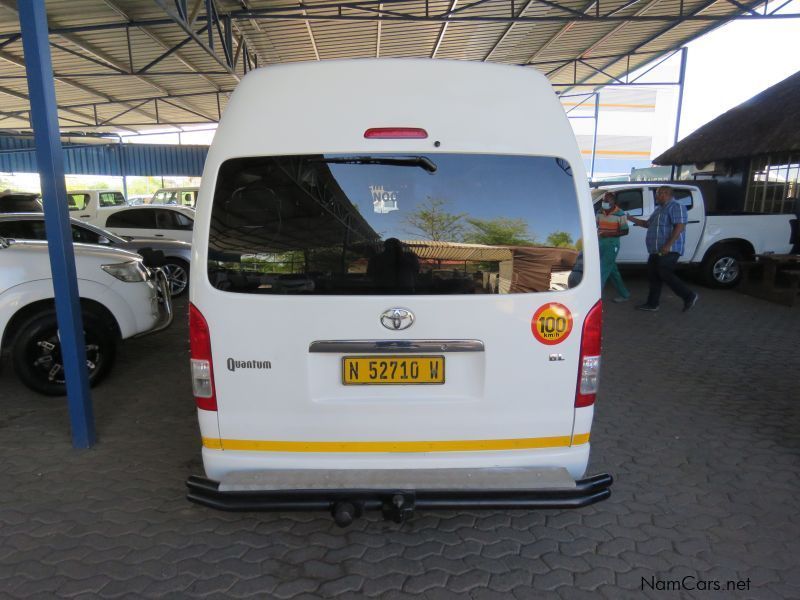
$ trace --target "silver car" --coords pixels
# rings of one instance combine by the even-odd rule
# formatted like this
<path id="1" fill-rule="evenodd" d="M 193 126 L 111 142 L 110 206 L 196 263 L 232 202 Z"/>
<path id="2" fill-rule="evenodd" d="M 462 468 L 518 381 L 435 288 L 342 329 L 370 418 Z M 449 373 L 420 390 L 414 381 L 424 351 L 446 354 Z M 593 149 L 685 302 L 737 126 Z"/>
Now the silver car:
<path id="1" fill-rule="evenodd" d="M 181 241 L 150 238 L 133 238 L 121 237 L 109 231 L 75 219 L 71 219 L 73 242 L 93 244 L 107 245 L 145 255 L 146 260 L 152 256 L 149 251 L 163 252 L 163 263 L 154 266 L 160 266 L 166 273 L 172 297 L 183 295 L 188 288 L 191 253 L 191 244 Z M 0 215 L 0 237 L 21 240 L 46 240 L 44 217 L 43 213 L 10 213 Z"/>

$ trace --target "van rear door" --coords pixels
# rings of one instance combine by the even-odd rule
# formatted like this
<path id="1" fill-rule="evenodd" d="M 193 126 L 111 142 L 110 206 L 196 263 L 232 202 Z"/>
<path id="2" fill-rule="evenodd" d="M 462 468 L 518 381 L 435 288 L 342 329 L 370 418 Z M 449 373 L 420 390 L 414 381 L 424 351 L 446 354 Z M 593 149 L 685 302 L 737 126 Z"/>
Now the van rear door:
<path id="1" fill-rule="evenodd" d="M 352 451 L 504 450 L 571 445 L 582 322 L 596 300 L 593 286 L 580 284 L 580 273 L 569 274 L 587 233 L 581 229 L 575 183 L 569 164 L 557 157 L 443 153 L 322 154 L 237 158 L 223 162 L 216 182 L 207 245 L 207 271 L 210 288 L 198 306 L 209 322 L 222 449 Z"/>

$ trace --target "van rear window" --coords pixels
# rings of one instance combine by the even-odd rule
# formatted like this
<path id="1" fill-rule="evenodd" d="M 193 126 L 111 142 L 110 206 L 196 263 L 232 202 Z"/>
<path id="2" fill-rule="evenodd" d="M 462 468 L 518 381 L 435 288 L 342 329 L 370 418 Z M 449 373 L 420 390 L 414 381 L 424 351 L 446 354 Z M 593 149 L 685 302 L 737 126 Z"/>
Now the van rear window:
<path id="1" fill-rule="evenodd" d="M 564 160 L 551 157 L 435 153 L 427 155 L 393 154 L 349 155 L 335 154 L 228 159 L 220 168 L 213 201 L 208 246 L 208 277 L 215 288 L 236 293 L 325 295 L 389 294 L 406 295 L 531 293 L 566 289 L 570 272 L 583 242 L 572 170 Z"/>

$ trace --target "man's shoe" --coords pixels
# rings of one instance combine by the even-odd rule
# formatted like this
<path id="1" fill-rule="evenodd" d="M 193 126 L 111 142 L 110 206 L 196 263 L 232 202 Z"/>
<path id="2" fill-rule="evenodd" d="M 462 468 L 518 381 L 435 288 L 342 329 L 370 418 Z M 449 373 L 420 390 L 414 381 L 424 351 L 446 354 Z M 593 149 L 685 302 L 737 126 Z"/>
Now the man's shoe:
<path id="1" fill-rule="evenodd" d="M 615 303 L 623 303 L 628 301 L 629 299 L 629 297 L 618 296 L 612 299 L 612 301 Z"/>
<path id="2" fill-rule="evenodd" d="M 651 312 L 655 312 L 659 310 L 659 306 L 654 306 L 646 303 L 636 306 L 637 311 L 638 310 Z"/>
<path id="3" fill-rule="evenodd" d="M 688 300 L 684 302 L 684 305 L 683 312 L 686 312 L 695 306 L 699 298 L 699 294 L 695 293 L 694 293 L 692 297 Z"/>

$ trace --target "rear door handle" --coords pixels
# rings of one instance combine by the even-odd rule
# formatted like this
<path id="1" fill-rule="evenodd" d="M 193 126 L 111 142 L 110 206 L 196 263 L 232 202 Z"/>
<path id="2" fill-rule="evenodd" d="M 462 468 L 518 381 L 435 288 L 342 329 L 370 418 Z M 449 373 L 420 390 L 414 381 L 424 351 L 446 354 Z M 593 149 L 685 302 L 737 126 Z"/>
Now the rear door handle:
<path id="1" fill-rule="evenodd" d="M 164 234 L 154 234 L 155 237 L 164 237 Z"/>

